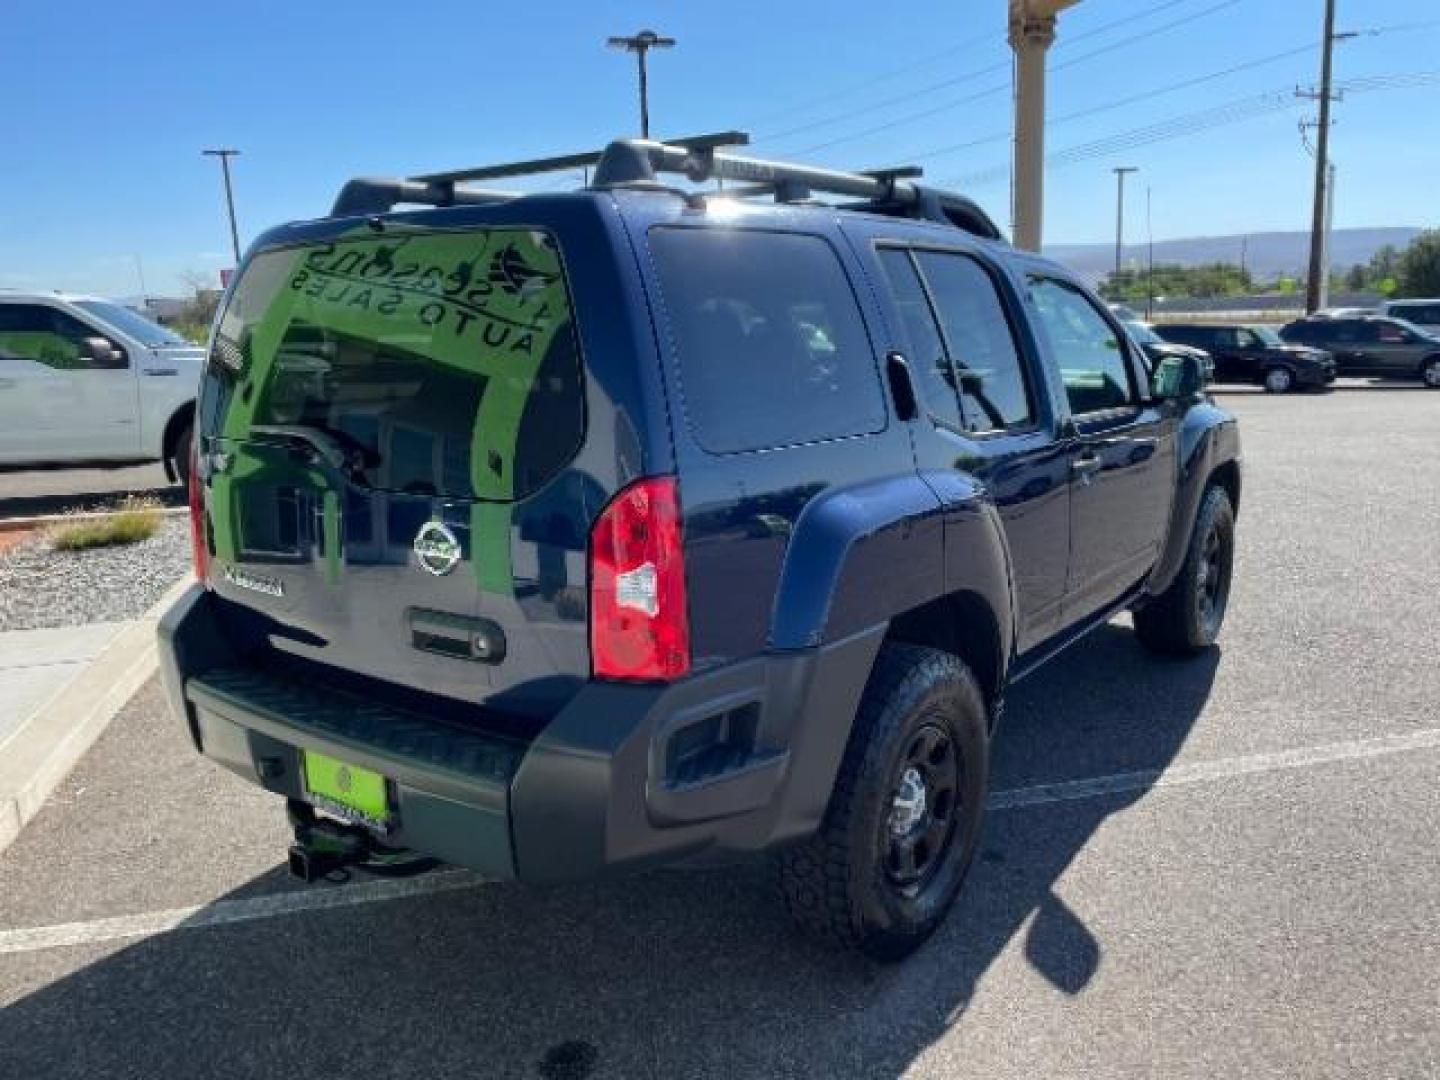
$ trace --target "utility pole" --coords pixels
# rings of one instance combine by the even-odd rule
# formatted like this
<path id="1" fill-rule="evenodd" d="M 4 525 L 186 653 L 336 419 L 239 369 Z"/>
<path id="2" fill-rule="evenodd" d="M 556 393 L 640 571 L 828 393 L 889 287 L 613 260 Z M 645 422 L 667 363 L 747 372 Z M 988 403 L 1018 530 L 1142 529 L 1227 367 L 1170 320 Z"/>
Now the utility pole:
<path id="1" fill-rule="evenodd" d="M 1147 183 L 1146 190 L 1146 221 L 1147 243 L 1147 308 L 1146 313 L 1147 321 L 1153 320 L 1153 312 L 1155 296 L 1154 291 L 1154 247 L 1152 205 L 1152 188 Z"/>
<path id="2" fill-rule="evenodd" d="M 1331 120 L 1333 49 L 1336 38 L 1334 27 L 1336 0 L 1325 0 L 1324 28 L 1322 42 L 1321 82 L 1318 94 L 1319 107 L 1309 268 L 1306 293 L 1306 314 L 1313 313 L 1322 306 L 1322 278 L 1326 275 L 1324 244 L 1326 190 L 1329 161 L 1329 137 Z"/>
<path id="3" fill-rule="evenodd" d="M 241 258 L 238 236 L 229 163 L 230 158 L 239 155 L 240 151 L 233 149 L 207 149 L 202 151 L 203 156 L 218 157 L 221 163 L 234 259 L 237 267 Z"/>
<path id="4" fill-rule="evenodd" d="M 1329 306 L 1331 254 L 1336 173 L 1336 166 L 1332 160 L 1327 165 L 1324 196 L 1325 200 L 1325 214 L 1321 245 L 1321 276 L 1317 307 L 1323 308 Z"/>
<path id="5" fill-rule="evenodd" d="M 652 30 L 646 29 L 632 36 L 612 36 L 607 39 L 607 46 L 636 54 L 638 63 L 639 91 L 642 138 L 648 139 L 650 135 L 648 100 L 648 86 L 647 55 L 649 50 L 653 48 L 665 49 L 674 47 L 677 41 L 673 38 L 660 36 Z"/>
<path id="6" fill-rule="evenodd" d="M 1117 206 L 1114 284 L 1118 287 L 1122 266 L 1123 237 L 1124 223 L 1124 197 L 1125 179 L 1127 175 L 1139 171 L 1137 167 L 1115 167 L 1113 171 L 1117 179 Z"/>

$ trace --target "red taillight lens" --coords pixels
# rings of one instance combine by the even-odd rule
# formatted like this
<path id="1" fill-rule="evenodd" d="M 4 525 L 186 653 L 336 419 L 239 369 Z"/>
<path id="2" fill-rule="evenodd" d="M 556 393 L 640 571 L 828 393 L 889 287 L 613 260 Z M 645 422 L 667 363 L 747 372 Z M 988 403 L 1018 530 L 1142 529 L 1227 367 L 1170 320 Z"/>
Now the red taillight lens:
<path id="1" fill-rule="evenodd" d="M 209 554 L 205 531 L 203 496 L 199 471 L 198 437 L 192 439 L 189 451 L 188 499 L 190 518 L 194 571 L 198 579 L 204 584 L 208 578 Z"/>
<path id="2" fill-rule="evenodd" d="M 590 540 L 590 637 L 593 674 L 598 678 L 641 681 L 672 680 L 688 674 L 691 658 L 678 491 L 673 476 L 637 480 L 615 496 L 592 526 Z"/>

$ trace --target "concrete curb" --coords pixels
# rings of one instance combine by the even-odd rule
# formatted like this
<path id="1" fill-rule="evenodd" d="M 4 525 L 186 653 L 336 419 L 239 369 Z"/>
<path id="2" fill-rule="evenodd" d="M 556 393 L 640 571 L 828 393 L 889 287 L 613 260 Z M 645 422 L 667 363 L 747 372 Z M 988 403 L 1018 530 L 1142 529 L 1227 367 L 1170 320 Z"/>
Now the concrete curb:
<path id="1" fill-rule="evenodd" d="M 113 515 L 116 511 L 102 512 L 65 513 L 4 519 L 0 519 L 0 533 L 44 528 L 56 524 L 65 524 L 104 519 Z M 188 507 L 156 507 L 155 512 L 163 516 L 172 516 L 188 514 Z"/>
<path id="2" fill-rule="evenodd" d="M 0 761 L 0 852 L 4 851 L 42 807 L 52 792 L 104 731 L 113 718 L 157 668 L 157 621 L 192 582 L 188 574 L 118 636 L 64 687 L 38 708 L 6 743 L 4 759 Z"/>

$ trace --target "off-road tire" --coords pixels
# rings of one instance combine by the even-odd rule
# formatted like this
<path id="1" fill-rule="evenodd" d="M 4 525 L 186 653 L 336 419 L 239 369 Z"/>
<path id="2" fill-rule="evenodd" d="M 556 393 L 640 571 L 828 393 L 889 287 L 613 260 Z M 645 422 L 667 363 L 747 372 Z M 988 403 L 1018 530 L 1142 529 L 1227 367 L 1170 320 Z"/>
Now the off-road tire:
<path id="1" fill-rule="evenodd" d="M 789 912 L 803 930 L 831 944 L 857 950 L 883 961 L 899 960 L 921 945 L 943 920 L 962 884 L 978 843 L 988 783 L 988 722 L 983 695 L 971 671 L 954 655 L 925 647 L 896 643 L 882 646 L 861 701 L 822 825 L 813 837 L 776 855 L 782 895 Z M 896 785 L 916 747 L 938 737 L 948 738 L 959 779 L 949 800 L 951 819 L 947 842 L 937 847 L 929 876 L 903 889 L 893 878 L 891 865 Z M 942 791 L 929 808 L 937 819 L 944 796 Z"/>
<path id="2" fill-rule="evenodd" d="M 1193 655 L 1210 647 L 1218 637 L 1228 604 L 1233 569 L 1235 518 L 1230 499 L 1223 488 L 1212 484 L 1205 492 L 1180 572 L 1165 592 L 1134 612 L 1133 618 L 1137 637 L 1151 651 L 1164 655 L 1180 656 Z M 1220 574 L 1217 589 L 1211 590 L 1208 608 L 1204 598 L 1213 574 Z M 1209 547 L 1213 535 L 1216 548 Z"/>

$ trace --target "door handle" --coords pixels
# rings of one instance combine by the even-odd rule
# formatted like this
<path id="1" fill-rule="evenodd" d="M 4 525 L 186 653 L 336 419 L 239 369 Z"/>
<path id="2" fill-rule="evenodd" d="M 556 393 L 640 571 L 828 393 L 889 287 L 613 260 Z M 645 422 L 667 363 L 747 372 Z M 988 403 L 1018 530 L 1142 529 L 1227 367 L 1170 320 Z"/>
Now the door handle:
<path id="1" fill-rule="evenodd" d="M 1071 464 L 1071 473 L 1087 482 L 1093 475 L 1101 470 L 1103 463 L 1099 457 L 1093 454 L 1085 454 L 1073 460 Z"/>

